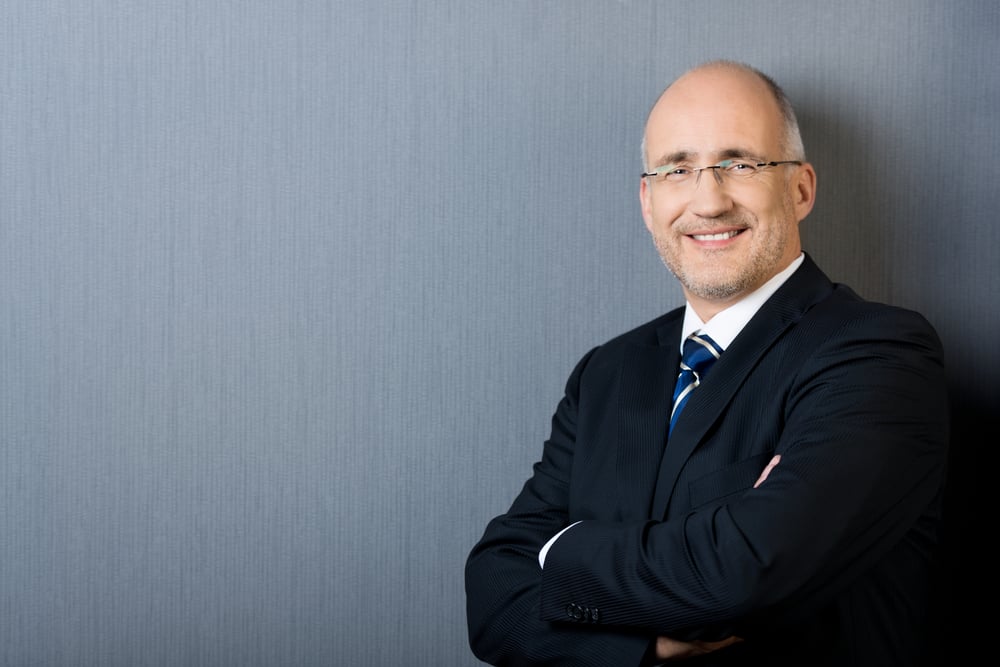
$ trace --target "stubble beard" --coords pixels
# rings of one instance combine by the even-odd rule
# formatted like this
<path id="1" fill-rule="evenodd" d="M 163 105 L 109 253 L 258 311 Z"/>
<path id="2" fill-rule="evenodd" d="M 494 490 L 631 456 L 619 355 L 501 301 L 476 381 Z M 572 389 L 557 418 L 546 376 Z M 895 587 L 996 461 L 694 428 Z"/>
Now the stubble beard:
<path id="1" fill-rule="evenodd" d="M 754 235 L 746 260 L 730 268 L 728 258 L 729 249 L 703 251 L 708 255 L 718 255 L 720 261 L 716 264 L 696 266 L 684 260 L 680 238 L 674 234 L 653 234 L 653 241 L 664 264 L 688 292 L 702 299 L 713 301 L 726 300 L 749 293 L 759 287 L 782 268 L 779 264 L 789 242 L 791 224 L 770 224 L 765 234 L 754 215 L 745 213 L 718 220 L 719 227 L 733 225 L 752 230 Z M 784 203 L 782 212 L 786 220 L 793 219 L 793 211 L 789 197 Z"/>

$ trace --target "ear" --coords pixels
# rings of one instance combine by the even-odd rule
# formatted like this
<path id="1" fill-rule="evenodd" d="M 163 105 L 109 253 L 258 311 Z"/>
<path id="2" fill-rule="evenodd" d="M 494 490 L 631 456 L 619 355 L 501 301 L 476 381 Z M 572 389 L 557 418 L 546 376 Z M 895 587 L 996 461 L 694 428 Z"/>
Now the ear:
<path id="1" fill-rule="evenodd" d="M 652 233 L 652 206 L 650 189 L 646 178 L 641 178 L 640 181 L 639 195 L 643 219 L 648 230 Z"/>
<path id="2" fill-rule="evenodd" d="M 817 182 L 815 170 L 810 163 L 805 163 L 799 167 L 790 185 L 797 220 L 801 222 L 811 211 L 815 202 Z"/>

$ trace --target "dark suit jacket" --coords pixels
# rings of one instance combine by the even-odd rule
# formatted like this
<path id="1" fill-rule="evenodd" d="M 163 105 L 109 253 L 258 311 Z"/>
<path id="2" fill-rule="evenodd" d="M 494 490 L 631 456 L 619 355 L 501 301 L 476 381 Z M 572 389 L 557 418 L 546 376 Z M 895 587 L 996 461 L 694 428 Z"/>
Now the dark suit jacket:
<path id="1" fill-rule="evenodd" d="M 666 437 L 672 390 L 678 369 L 682 307 L 589 351 L 571 373 L 540 460 L 507 513 L 492 520 L 466 562 L 466 586 L 470 644 L 478 657 L 493 664 L 640 665 L 656 635 L 709 640 L 736 634 L 745 641 L 685 665 L 874 665 L 919 665 L 947 459 L 948 407 L 940 341 L 930 324 L 916 312 L 863 300 L 847 287 L 832 283 L 807 255 L 803 264 L 747 324 L 691 397 L 669 441 Z M 580 520 L 551 547 L 542 571 L 536 558 L 542 545 L 566 525 Z M 758 489 L 752 485 L 775 453 L 782 460 Z"/>

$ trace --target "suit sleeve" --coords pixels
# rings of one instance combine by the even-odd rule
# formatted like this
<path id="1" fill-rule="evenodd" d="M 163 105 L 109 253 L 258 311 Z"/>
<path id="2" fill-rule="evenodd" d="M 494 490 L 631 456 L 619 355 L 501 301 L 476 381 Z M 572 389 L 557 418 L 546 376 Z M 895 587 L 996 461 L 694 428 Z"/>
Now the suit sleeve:
<path id="1" fill-rule="evenodd" d="M 468 557 L 465 570 L 468 630 L 471 648 L 478 658 L 492 665 L 639 665 L 650 643 L 650 635 L 626 627 L 616 628 L 597 623 L 571 624 L 542 619 L 540 595 L 542 574 L 538 561 L 539 550 L 555 534 L 570 524 L 568 507 L 569 477 L 572 463 L 580 378 L 594 350 L 590 351 L 577 365 L 567 382 L 565 394 L 553 417 L 551 435 L 544 447 L 542 459 L 534 465 L 532 474 L 508 511 L 492 520 Z"/>
<path id="2" fill-rule="evenodd" d="M 746 621 L 776 624 L 812 613 L 865 573 L 906 540 L 912 540 L 940 496 L 946 464 L 948 417 L 941 348 L 935 332 L 921 316 L 904 311 L 871 309 L 825 336 L 792 374 L 780 396 L 783 422 L 773 450 L 783 457 L 764 484 L 725 501 L 666 520 L 631 524 L 585 520 L 561 537 L 548 553 L 541 583 L 542 618 L 549 621 L 565 617 L 567 604 L 601 609 L 601 623 L 631 627 L 652 635 L 689 636 L 690 631 Z"/>

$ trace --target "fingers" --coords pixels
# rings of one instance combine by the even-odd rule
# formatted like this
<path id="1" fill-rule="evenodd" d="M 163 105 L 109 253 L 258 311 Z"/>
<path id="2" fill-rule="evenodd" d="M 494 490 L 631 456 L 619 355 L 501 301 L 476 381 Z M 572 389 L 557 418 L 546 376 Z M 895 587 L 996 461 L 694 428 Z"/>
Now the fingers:
<path id="1" fill-rule="evenodd" d="M 720 649 L 743 640 L 739 637 L 732 636 L 722 640 L 709 642 L 705 641 L 682 641 L 663 636 L 659 636 L 656 643 L 656 657 L 661 660 L 666 660 L 686 658 L 703 655 Z"/>
<path id="2" fill-rule="evenodd" d="M 754 485 L 754 488 L 757 488 L 760 484 L 764 482 L 773 468 L 779 464 L 781 458 L 780 455 L 775 455 L 767 465 Z"/>

